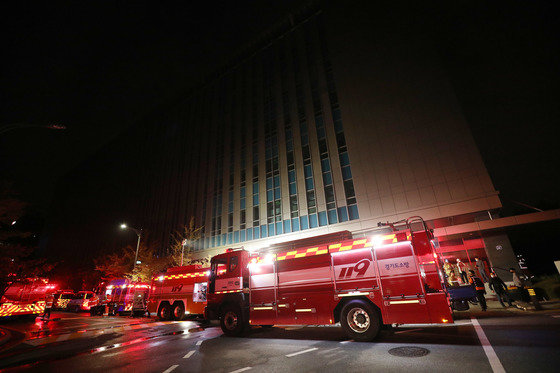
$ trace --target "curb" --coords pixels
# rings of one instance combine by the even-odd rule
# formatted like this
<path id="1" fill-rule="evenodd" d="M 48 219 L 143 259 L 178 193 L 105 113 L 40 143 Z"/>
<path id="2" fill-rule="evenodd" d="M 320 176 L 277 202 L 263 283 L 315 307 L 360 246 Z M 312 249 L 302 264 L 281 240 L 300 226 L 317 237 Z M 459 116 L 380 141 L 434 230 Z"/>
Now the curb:
<path id="1" fill-rule="evenodd" d="M 7 343 L 11 338 L 11 334 L 8 330 L 0 328 L 0 346 L 1 346 Z"/>

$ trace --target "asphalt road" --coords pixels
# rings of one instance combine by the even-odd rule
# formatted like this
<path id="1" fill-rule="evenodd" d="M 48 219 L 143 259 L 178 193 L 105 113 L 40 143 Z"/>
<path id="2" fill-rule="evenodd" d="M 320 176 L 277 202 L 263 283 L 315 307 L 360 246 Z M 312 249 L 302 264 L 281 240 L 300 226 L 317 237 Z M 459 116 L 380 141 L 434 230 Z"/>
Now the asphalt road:
<path id="1" fill-rule="evenodd" d="M 391 331 L 384 331 L 375 343 L 359 343 L 347 339 L 340 327 L 277 327 L 270 329 L 255 328 L 244 338 L 226 338 L 217 325 L 211 325 L 203 328 L 195 321 L 159 322 L 149 318 L 105 317 L 91 317 L 81 314 L 53 313 L 51 322 L 22 322 L 2 323 L 0 327 L 9 328 L 14 340 L 0 351 L 0 369 L 7 371 L 68 372 L 208 372 L 240 372 L 244 371 L 267 372 L 391 372 L 395 371 L 444 372 L 557 372 L 560 368 L 560 312 L 532 313 L 508 312 L 488 312 L 461 315 L 454 325 L 442 326 L 403 326 Z M 414 356 L 394 356 L 399 352 Z"/>

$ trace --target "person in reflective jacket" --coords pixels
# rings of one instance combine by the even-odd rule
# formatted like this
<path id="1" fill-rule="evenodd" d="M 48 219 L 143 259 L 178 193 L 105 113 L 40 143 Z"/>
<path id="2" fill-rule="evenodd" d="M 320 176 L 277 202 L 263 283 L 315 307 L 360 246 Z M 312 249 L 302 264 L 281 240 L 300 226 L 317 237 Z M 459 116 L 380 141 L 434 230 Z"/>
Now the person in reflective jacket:
<path id="1" fill-rule="evenodd" d="M 486 311 L 487 307 L 486 301 L 484 295 L 486 293 L 484 285 L 484 283 L 480 278 L 476 276 L 474 271 L 473 270 L 469 270 L 469 283 L 473 284 L 477 295 L 477 299 L 482 309 L 482 311 Z"/>

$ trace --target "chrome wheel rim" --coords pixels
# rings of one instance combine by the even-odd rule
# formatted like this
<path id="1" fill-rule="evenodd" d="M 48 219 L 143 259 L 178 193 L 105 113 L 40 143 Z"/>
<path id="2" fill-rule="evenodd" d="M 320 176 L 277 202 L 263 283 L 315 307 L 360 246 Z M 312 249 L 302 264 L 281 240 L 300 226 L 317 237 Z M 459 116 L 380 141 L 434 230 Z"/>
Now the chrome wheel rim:
<path id="1" fill-rule="evenodd" d="M 368 330 L 371 324 L 370 317 L 364 309 L 360 308 L 354 308 L 350 310 L 347 316 L 347 322 L 351 329 L 356 332 L 362 333 Z"/>
<path id="2" fill-rule="evenodd" d="M 232 330 L 236 328 L 238 321 L 238 317 L 236 313 L 232 311 L 230 311 L 225 314 L 224 319 L 224 323 L 226 327 L 228 330 Z"/>

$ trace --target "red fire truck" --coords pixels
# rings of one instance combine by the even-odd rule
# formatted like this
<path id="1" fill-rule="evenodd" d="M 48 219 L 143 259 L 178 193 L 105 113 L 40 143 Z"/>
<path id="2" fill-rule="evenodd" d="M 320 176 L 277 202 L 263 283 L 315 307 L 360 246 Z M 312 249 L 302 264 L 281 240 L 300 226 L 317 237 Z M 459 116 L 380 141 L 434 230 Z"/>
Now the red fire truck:
<path id="1" fill-rule="evenodd" d="M 184 316 L 189 314 L 196 315 L 203 315 L 206 302 L 206 292 L 209 269 L 198 265 L 189 265 L 169 268 L 165 273 L 153 278 L 148 303 L 148 311 L 152 313 L 156 313 L 160 320 L 182 320 Z"/>
<path id="2" fill-rule="evenodd" d="M 47 293 L 54 292 L 56 285 L 48 283 L 48 280 L 43 278 L 30 278 L 16 281 L 15 281 L 8 286 L 0 299 L 0 318 L 6 318 L 12 316 L 28 316 L 33 317 L 43 313 L 45 309 L 45 302 Z"/>
<path id="3" fill-rule="evenodd" d="M 149 291 L 150 285 L 146 283 L 138 282 L 134 282 L 128 279 L 117 279 L 109 282 L 110 283 L 106 286 L 105 295 L 105 300 L 101 299 L 100 305 L 107 305 L 109 314 L 116 314 L 121 315 L 139 313 L 145 311 L 144 309 L 133 309 L 135 298 L 139 295 L 146 298 Z"/>
<path id="4" fill-rule="evenodd" d="M 393 229 L 392 233 L 265 255 L 242 250 L 230 250 L 212 258 L 210 278 L 208 284 L 206 315 L 208 319 L 219 319 L 224 333 L 228 335 L 240 335 L 248 325 L 315 325 L 340 323 L 350 338 L 359 341 L 368 341 L 374 339 L 383 325 L 411 323 L 448 323 L 453 321 L 447 293 L 444 288 L 441 267 L 434 248 L 433 234 L 421 219 L 414 217 L 390 225 Z M 412 223 L 421 225 L 422 229 L 412 231 Z"/>

